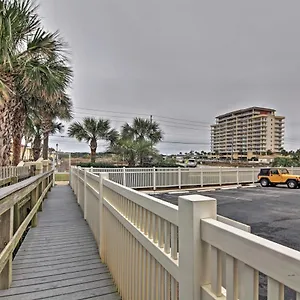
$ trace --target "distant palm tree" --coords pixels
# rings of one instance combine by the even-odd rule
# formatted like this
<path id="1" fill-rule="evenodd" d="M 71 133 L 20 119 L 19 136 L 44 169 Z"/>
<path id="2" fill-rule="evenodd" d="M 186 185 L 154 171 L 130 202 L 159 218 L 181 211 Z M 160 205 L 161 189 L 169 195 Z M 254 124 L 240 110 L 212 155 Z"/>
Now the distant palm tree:
<path id="1" fill-rule="evenodd" d="M 82 123 L 78 122 L 75 122 L 71 124 L 68 130 L 68 135 L 71 137 L 75 137 L 79 142 L 83 141 L 83 140 L 89 144 L 91 153 L 91 162 L 94 163 L 96 158 L 96 153 L 98 145 L 97 141 L 102 140 L 109 141 L 111 146 L 115 144 L 118 139 L 118 133 L 115 129 L 111 129 L 110 122 L 109 120 L 99 119 L 87 117 L 84 118 Z"/>
<path id="2" fill-rule="evenodd" d="M 67 95 L 63 94 L 62 95 L 57 102 L 51 103 L 46 103 L 41 106 L 41 122 L 43 137 L 43 160 L 47 160 L 48 158 L 49 138 L 49 134 L 54 134 L 59 127 L 57 126 L 52 126 L 55 124 L 62 124 L 53 121 L 57 119 L 65 121 L 69 121 L 73 118 L 72 111 L 72 103 L 70 99 Z M 61 132 L 61 130 L 58 131 Z M 53 131 L 54 128 L 54 133 Z"/>
<path id="3" fill-rule="evenodd" d="M 36 122 L 34 128 L 35 132 L 34 133 L 33 146 L 32 151 L 33 149 L 33 157 L 35 161 L 39 159 L 41 156 L 41 152 L 43 145 L 42 146 L 43 136 L 43 132 L 40 120 L 36 120 Z M 58 122 L 56 122 L 52 120 L 52 122 L 50 126 L 48 127 L 49 133 L 49 134 L 62 133 L 64 129 L 64 125 L 62 123 Z"/>
<path id="4" fill-rule="evenodd" d="M 159 142 L 163 139 L 163 133 L 158 123 L 157 122 L 146 119 L 140 118 L 135 118 L 133 121 L 132 125 L 125 123 L 122 128 L 122 137 L 140 141 L 143 140 L 151 142 L 153 145 L 158 143 Z"/>
<path id="5" fill-rule="evenodd" d="M 115 145 L 112 150 L 124 158 L 130 166 L 134 166 L 138 163 L 141 167 L 143 165 L 149 157 L 157 154 L 157 150 L 153 147 L 163 139 L 163 133 L 158 123 L 151 120 L 139 118 L 135 118 L 132 124 L 125 123 L 122 127 L 120 138 Z"/>

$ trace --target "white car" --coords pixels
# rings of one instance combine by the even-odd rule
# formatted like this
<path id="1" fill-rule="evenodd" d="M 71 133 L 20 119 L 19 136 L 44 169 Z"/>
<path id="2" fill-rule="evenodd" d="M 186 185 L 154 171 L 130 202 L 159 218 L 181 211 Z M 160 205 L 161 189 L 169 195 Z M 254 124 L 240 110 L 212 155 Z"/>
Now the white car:
<path id="1" fill-rule="evenodd" d="M 197 160 L 195 159 L 189 159 L 186 163 L 186 167 L 191 167 L 189 168 L 193 167 L 196 167 L 197 165 Z"/>

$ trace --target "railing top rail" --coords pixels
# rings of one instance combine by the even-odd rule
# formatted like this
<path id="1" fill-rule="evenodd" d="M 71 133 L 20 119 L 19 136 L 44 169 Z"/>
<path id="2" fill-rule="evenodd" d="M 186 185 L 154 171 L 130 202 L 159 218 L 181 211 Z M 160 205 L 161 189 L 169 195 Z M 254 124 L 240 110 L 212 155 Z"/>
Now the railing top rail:
<path id="1" fill-rule="evenodd" d="M 53 173 L 53 169 L 42 174 L 37 175 L 29 178 L 25 180 L 10 186 L 6 187 L 0 189 L 0 215 L 6 211 L 16 203 L 24 197 L 23 193 L 20 191 L 24 191 L 25 197 L 30 191 L 34 189 L 37 184 L 44 178 L 48 176 L 49 176 L 49 174 Z"/>
<path id="2" fill-rule="evenodd" d="M 300 252 L 260 237 L 233 227 L 213 219 L 203 219 L 201 222 L 201 239 L 218 249 L 245 263 L 249 266 L 259 271 L 283 284 L 288 287 L 300 293 Z"/>
<path id="3" fill-rule="evenodd" d="M 172 223 L 173 224 L 178 226 L 178 206 L 171 204 L 148 195 L 124 186 L 114 182 L 108 179 L 103 179 L 103 185 L 114 191 L 124 197 L 141 206 L 162 218 Z"/>

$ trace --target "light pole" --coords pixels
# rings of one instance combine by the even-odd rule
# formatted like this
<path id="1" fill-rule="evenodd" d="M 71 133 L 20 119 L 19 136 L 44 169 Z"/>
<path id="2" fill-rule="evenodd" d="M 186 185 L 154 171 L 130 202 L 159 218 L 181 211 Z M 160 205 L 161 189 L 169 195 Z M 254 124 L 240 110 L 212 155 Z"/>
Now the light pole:
<path id="1" fill-rule="evenodd" d="M 56 145 L 56 160 L 55 169 L 58 170 L 58 142 Z"/>

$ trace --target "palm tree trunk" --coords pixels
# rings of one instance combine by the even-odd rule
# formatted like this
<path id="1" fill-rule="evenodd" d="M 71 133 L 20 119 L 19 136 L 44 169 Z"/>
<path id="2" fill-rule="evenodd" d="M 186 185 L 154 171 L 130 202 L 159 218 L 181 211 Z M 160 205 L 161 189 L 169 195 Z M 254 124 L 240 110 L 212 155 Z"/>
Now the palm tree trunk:
<path id="1" fill-rule="evenodd" d="M 44 140 L 43 145 L 43 151 L 42 149 L 43 155 L 43 159 L 46 160 L 48 159 L 48 155 L 49 143 L 49 132 L 46 132 L 42 135 L 44 135 L 43 142 Z"/>
<path id="2" fill-rule="evenodd" d="M 23 162 L 24 158 L 28 144 L 28 143 L 26 140 L 25 143 L 22 154 L 21 159 Z"/>
<path id="3" fill-rule="evenodd" d="M 0 102 L 0 166 L 6 166 L 10 164 L 11 146 L 12 136 L 12 132 L 15 108 L 17 107 L 17 97 L 10 91 L 15 91 L 14 80 L 13 76 L 4 76 L 4 74 L 0 74 L 3 75 L 2 80 L 7 87 L 9 87 L 9 93 L 4 93 L 0 90 L 0 97 L 2 98 Z"/>
<path id="4" fill-rule="evenodd" d="M 91 163 L 95 163 L 96 157 L 96 150 L 92 148 L 91 149 Z"/>
<path id="5" fill-rule="evenodd" d="M 0 109 L 0 166 L 4 166 L 9 165 L 9 160 L 11 145 L 10 143 L 12 135 L 11 129 L 11 125 L 9 125 L 9 120 L 11 120 L 9 111 L 7 108 L 8 105 L 4 104 Z"/>
<path id="6" fill-rule="evenodd" d="M 92 138 L 90 143 L 91 155 L 91 163 L 95 163 L 96 157 L 97 144 L 97 140 L 94 138 Z"/>
<path id="7" fill-rule="evenodd" d="M 36 161 L 40 158 L 41 146 L 41 137 L 40 135 L 36 135 L 34 139 L 33 146 L 33 155 L 34 161 Z"/>
<path id="8" fill-rule="evenodd" d="M 22 139 L 19 134 L 18 136 L 13 137 L 13 154 L 12 165 L 17 166 L 19 164 L 21 156 L 21 141 Z"/>
<path id="9" fill-rule="evenodd" d="M 13 126 L 13 165 L 16 166 L 19 164 L 21 156 L 21 145 L 23 134 L 25 123 L 26 118 L 25 111 L 24 107 L 21 101 L 18 101 L 18 105 L 15 109 L 14 121 Z"/>

